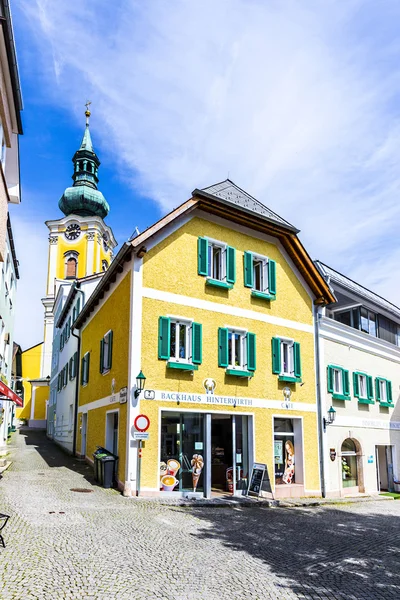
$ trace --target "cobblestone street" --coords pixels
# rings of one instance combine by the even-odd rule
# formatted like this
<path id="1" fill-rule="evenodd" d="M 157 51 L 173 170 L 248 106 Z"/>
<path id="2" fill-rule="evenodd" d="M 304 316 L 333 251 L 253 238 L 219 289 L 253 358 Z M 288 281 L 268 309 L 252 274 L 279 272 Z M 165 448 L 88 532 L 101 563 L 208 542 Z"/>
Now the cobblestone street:
<path id="1" fill-rule="evenodd" d="M 43 433 L 26 430 L 14 435 L 13 464 L 0 481 L 0 511 L 12 516 L 3 532 L 6 548 L 0 548 L 0 599 L 40 599 L 47 600 L 70 599 L 94 600 L 153 599 L 183 600 L 194 599 L 322 599 L 371 600 L 398 598 L 400 586 L 400 501 L 377 502 L 314 508 L 198 507 L 163 506 L 158 503 L 124 498 L 114 490 L 104 490 L 94 484 L 89 467 L 65 455 L 46 439 Z M 89 488 L 93 493 L 75 493 L 72 488 Z"/>

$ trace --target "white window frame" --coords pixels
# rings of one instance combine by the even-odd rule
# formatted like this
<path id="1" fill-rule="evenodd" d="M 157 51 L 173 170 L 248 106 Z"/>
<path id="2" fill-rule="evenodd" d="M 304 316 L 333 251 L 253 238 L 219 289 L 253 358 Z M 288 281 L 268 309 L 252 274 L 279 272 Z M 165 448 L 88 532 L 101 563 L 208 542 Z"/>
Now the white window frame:
<path id="1" fill-rule="evenodd" d="M 228 369 L 232 370 L 236 370 L 240 371 L 247 370 L 247 330 L 227 325 L 225 326 L 228 331 Z M 234 361 L 236 345 L 236 339 L 233 345 L 231 355 L 231 362 L 229 362 L 229 355 L 230 335 L 239 335 L 241 365 L 231 364 L 235 362 Z"/>
<path id="2" fill-rule="evenodd" d="M 171 356 L 171 329 L 170 332 L 170 343 L 169 352 L 170 356 L 168 360 L 172 362 L 188 364 L 192 364 L 192 328 L 193 320 L 188 319 L 174 316 L 167 315 L 170 320 L 170 328 L 173 324 L 175 327 L 175 356 Z M 183 326 L 186 328 L 185 335 L 185 339 L 186 357 L 183 358 L 179 356 L 179 330 L 177 334 L 177 324 L 179 327 Z"/>
<path id="3" fill-rule="evenodd" d="M 281 369 L 280 376 L 285 376 L 294 377 L 294 340 L 289 338 L 284 338 L 280 337 L 281 345 L 280 343 L 281 361 Z M 289 371 L 284 371 L 284 346 L 288 346 L 288 357 Z"/>
<path id="4" fill-rule="evenodd" d="M 378 378 L 378 382 L 380 394 L 380 402 L 386 403 L 388 402 L 387 397 L 387 381 L 384 379 Z"/>
<path id="5" fill-rule="evenodd" d="M 109 337 L 111 333 L 112 330 L 109 330 L 103 337 L 103 355 L 102 370 L 102 374 L 108 373 L 109 372 L 111 367 L 109 365 L 110 359 L 112 360 L 112 355 L 110 358 L 109 354 Z"/>
<path id="6" fill-rule="evenodd" d="M 226 281 L 226 274 L 227 252 L 227 244 L 210 238 L 206 238 L 208 243 L 207 252 L 207 277 L 213 280 L 218 281 Z M 217 248 L 221 250 L 220 261 L 220 278 L 215 277 L 213 266 L 213 249 Z M 210 259 L 210 249 L 211 251 L 211 262 Z"/>
<path id="7" fill-rule="evenodd" d="M 253 285 L 252 290 L 257 291 L 263 293 L 269 293 L 269 273 L 268 264 L 269 260 L 268 257 L 252 253 L 252 261 L 253 281 Z M 260 263 L 261 261 L 262 267 L 262 276 L 261 285 L 262 289 L 255 288 L 255 283 L 256 279 L 255 274 L 255 263 Z"/>
<path id="8" fill-rule="evenodd" d="M 338 395 L 342 395 L 344 394 L 343 387 L 343 370 L 340 368 L 336 367 L 332 367 L 332 374 L 333 390 L 333 394 Z M 336 383 L 339 383 L 338 387 L 336 387 Z M 337 382 L 335 378 L 335 377 L 337 374 Z"/>
<path id="9" fill-rule="evenodd" d="M 363 374 L 357 373 L 358 380 L 359 396 L 360 399 L 368 399 L 368 390 L 367 379 L 367 375 Z M 362 393 L 362 381 L 364 381 L 365 389 L 365 394 Z"/>

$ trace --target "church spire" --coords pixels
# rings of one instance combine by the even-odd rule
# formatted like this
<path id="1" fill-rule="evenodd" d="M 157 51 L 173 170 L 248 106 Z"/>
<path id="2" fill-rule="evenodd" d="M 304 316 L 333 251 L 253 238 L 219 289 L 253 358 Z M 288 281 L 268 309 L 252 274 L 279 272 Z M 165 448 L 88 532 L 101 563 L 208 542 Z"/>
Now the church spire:
<path id="1" fill-rule="evenodd" d="M 100 162 L 93 148 L 89 126 L 89 120 L 91 113 L 89 110 L 90 102 L 87 101 L 85 114 L 86 118 L 86 124 L 84 133 L 80 147 L 75 153 L 72 159 L 74 166 L 74 171 L 72 178 L 74 182 L 72 187 L 67 188 L 64 193 L 59 202 L 59 207 L 65 215 L 74 214 L 85 216 L 97 215 L 103 218 L 109 213 L 109 206 L 102 193 L 97 189 L 98 181 L 98 170 Z"/>

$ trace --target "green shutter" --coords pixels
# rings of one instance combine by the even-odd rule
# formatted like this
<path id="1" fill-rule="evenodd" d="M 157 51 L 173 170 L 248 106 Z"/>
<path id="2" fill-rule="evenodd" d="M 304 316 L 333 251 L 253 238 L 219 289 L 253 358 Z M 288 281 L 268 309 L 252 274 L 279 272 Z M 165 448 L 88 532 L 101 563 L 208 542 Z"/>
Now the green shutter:
<path id="1" fill-rule="evenodd" d="M 251 252 L 244 252 L 244 286 L 247 287 L 253 288 L 253 256 Z"/>
<path id="2" fill-rule="evenodd" d="M 84 380 L 85 368 L 85 355 L 81 360 L 81 384 L 82 386 L 85 382 Z"/>
<path id="3" fill-rule="evenodd" d="M 208 276 L 208 239 L 200 237 L 198 239 L 198 275 Z"/>
<path id="4" fill-rule="evenodd" d="M 379 381 L 380 383 L 380 378 L 376 378 L 375 381 L 375 389 L 376 399 L 379 403 L 381 400 L 380 388 Z"/>
<path id="5" fill-rule="evenodd" d="M 227 328 L 219 328 L 218 333 L 218 363 L 219 367 L 228 367 L 228 339 L 229 333 Z"/>
<path id="6" fill-rule="evenodd" d="M 327 368 L 327 385 L 328 393 L 334 393 L 333 380 L 333 367 L 329 365 Z"/>
<path id="7" fill-rule="evenodd" d="M 76 316 L 76 307 L 74 307 L 73 310 L 73 322 L 75 322 L 76 318 L 77 314 Z"/>
<path id="8" fill-rule="evenodd" d="M 374 398 L 373 381 L 372 377 L 371 376 L 367 376 L 367 395 L 369 400 L 371 400 Z"/>
<path id="9" fill-rule="evenodd" d="M 236 252 L 235 248 L 228 246 L 226 249 L 226 279 L 227 283 L 234 284 L 236 280 Z"/>
<path id="10" fill-rule="evenodd" d="M 387 401 L 388 403 L 392 403 L 393 402 L 392 395 L 392 385 L 391 381 L 386 381 L 387 391 Z"/>
<path id="11" fill-rule="evenodd" d="M 300 378 L 301 378 L 302 373 L 301 366 L 301 360 L 300 343 L 296 342 L 295 341 L 293 345 L 294 363 L 294 373 L 295 377 Z"/>
<path id="12" fill-rule="evenodd" d="M 71 357 L 69 361 L 69 377 L 71 381 L 73 378 L 73 357 Z"/>
<path id="13" fill-rule="evenodd" d="M 349 375 L 349 371 L 345 369 L 342 369 L 342 375 L 343 391 L 343 395 L 348 396 L 350 396 L 350 386 Z"/>
<path id="14" fill-rule="evenodd" d="M 79 296 L 77 302 L 76 306 L 76 310 L 77 316 L 79 316 L 80 310 L 80 306 L 81 300 Z"/>
<path id="15" fill-rule="evenodd" d="M 201 364 L 202 360 L 202 324 L 196 323 L 192 323 L 192 362 L 195 364 Z"/>
<path id="16" fill-rule="evenodd" d="M 170 319 L 166 317 L 159 317 L 159 327 L 158 350 L 158 358 L 162 360 L 168 360 L 170 357 Z"/>
<path id="17" fill-rule="evenodd" d="M 359 386 L 358 373 L 353 373 L 353 385 L 354 397 L 359 398 Z"/>
<path id="18" fill-rule="evenodd" d="M 104 339 L 103 337 L 100 341 L 100 366 L 99 364 L 100 369 L 100 373 L 103 373 L 104 371 Z"/>
<path id="19" fill-rule="evenodd" d="M 87 383 L 89 382 L 90 370 L 90 353 L 87 353 L 86 356 L 86 370 L 85 383 Z"/>
<path id="20" fill-rule="evenodd" d="M 270 295 L 276 295 L 276 262 L 270 259 L 268 261 L 268 275 L 269 287 L 268 291 Z"/>
<path id="21" fill-rule="evenodd" d="M 273 337 L 271 341 L 272 343 L 272 372 L 275 374 L 280 374 L 281 370 L 281 342 L 280 338 Z"/>
<path id="22" fill-rule="evenodd" d="M 247 333 L 247 371 L 256 371 L 256 334 L 252 333 Z"/>
<path id="23" fill-rule="evenodd" d="M 111 369 L 112 367 L 112 363 L 113 343 L 113 331 L 111 330 L 108 334 L 108 352 L 107 363 L 108 369 Z"/>

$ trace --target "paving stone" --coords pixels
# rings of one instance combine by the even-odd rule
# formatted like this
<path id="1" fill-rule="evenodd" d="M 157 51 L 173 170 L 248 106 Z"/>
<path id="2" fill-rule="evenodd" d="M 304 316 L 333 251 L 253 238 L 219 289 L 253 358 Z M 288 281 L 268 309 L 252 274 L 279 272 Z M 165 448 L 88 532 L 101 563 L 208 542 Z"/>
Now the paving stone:
<path id="1" fill-rule="evenodd" d="M 257 506 L 178 506 L 125 498 L 115 490 L 105 490 L 94 484 L 91 467 L 66 455 L 40 432 L 25 430 L 14 435 L 13 463 L 0 481 L 0 511 L 12 516 L 3 532 L 7 548 L 0 548 L 0 598 L 15 600 L 124 600 L 130 598 L 141 600 L 234 600 L 238 599 L 321 600 L 385 600 L 399 597 L 400 581 L 400 538 L 399 533 L 400 501 L 359 503 L 349 505 L 290 508 L 261 508 Z M 87 488 L 94 491 L 87 494 L 71 492 L 71 488 Z"/>

